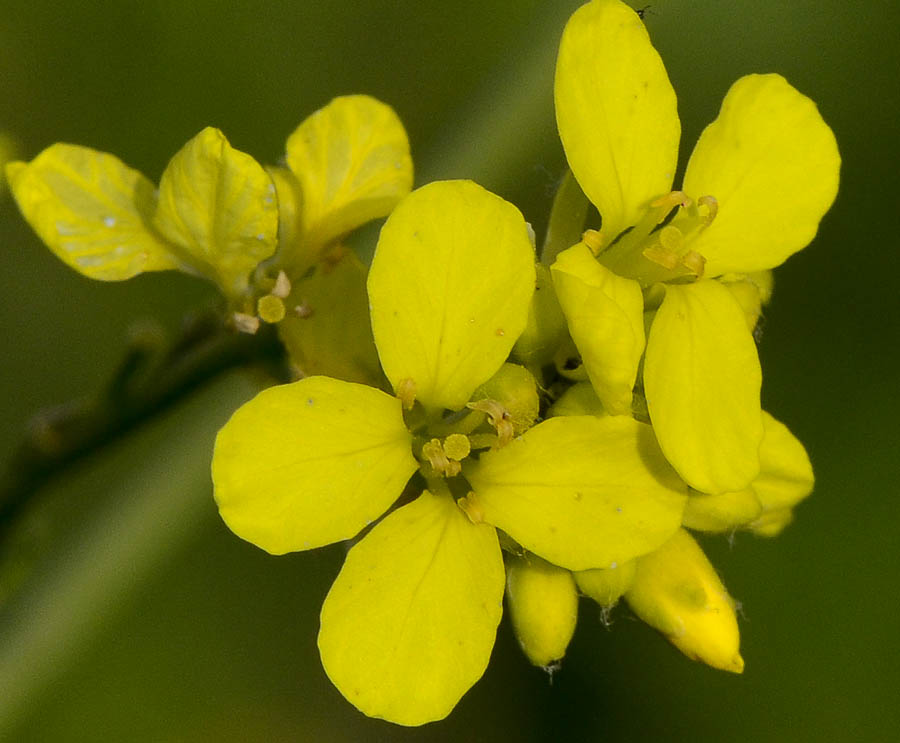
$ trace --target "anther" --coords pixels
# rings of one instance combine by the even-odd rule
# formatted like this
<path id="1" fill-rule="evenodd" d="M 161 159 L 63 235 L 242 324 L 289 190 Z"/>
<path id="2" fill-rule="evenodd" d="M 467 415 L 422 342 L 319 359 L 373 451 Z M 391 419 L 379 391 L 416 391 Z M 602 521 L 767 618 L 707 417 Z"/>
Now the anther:
<path id="1" fill-rule="evenodd" d="M 582 240 L 591 251 L 593 255 L 597 256 L 603 249 L 605 241 L 601 232 L 593 229 L 587 229 L 582 236 Z"/>
<path id="2" fill-rule="evenodd" d="M 232 320 L 236 329 L 241 332 L 253 335 L 258 331 L 260 322 L 258 317 L 243 313 L 235 312 L 232 316 Z"/>
<path id="3" fill-rule="evenodd" d="M 497 401 L 488 399 L 468 403 L 467 407 L 487 413 L 489 424 L 496 429 L 498 437 L 497 448 L 500 448 L 511 442 L 514 436 L 514 429 L 509 411 Z"/>
<path id="4" fill-rule="evenodd" d="M 395 395 L 400 399 L 403 406 L 406 410 L 411 410 L 414 404 L 416 396 L 416 385 L 413 379 L 409 378 L 403 378 L 397 385 L 395 389 Z"/>
<path id="5" fill-rule="evenodd" d="M 448 457 L 439 439 L 434 438 L 422 446 L 422 455 L 427 458 L 428 462 L 435 471 L 442 475 L 450 477 L 457 475 L 461 469 L 460 462 Z"/>
<path id="6" fill-rule="evenodd" d="M 704 218 L 707 226 L 712 223 L 717 215 L 718 209 L 718 203 L 716 198 L 710 195 L 703 195 L 697 201 L 698 207 L 706 207 L 706 214 Z"/>
<path id="7" fill-rule="evenodd" d="M 699 279 L 704 274 L 706 258 L 696 251 L 690 250 L 681 259 L 681 264 Z"/>
<path id="8" fill-rule="evenodd" d="M 271 324 L 277 323 L 284 319 L 286 313 L 283 301 L 277 296 L 273 294 L 269 294 L 259 298 L 257 305 L 257 313 L 260 319 Z"/>
<path id="9" fill-rule="evenodd" d="M 291 292 L 291 283 L 286 273 L 283 270 L 278 273 L 274 286 L 271 291 L 271 294 L 281 299 L 285 299 Z"/>
<path id="10" fill-rule="evenodd" d="M 674 208 L 679 207 L 686 208 L 690 207 L 693 202 L 683 191 L 673 191 L 656 199 L 650 203 L 650 207 L 654 209 L 659 210 L 657 214 L 657 224 L 663 221 Z"/>
<path id="11" fill-rule="evenodd" d="M 444 451 L 449 458 L 453 460 L 460 461 L 468 456 L 471 450 L 471 445 L 467 436 L 458 433 L 454 433 L 446 437 L 443 443 L 443 447 Z"/>
<path id="12" fill-rule="evenodd" d="M 457 502 L 458 507 L 463 511 L 472 523 L 478 524 L 483 522 L 483 512 L 476 502 L 474 492 L 470 492 L 467 496 L 460 498 Z"/>

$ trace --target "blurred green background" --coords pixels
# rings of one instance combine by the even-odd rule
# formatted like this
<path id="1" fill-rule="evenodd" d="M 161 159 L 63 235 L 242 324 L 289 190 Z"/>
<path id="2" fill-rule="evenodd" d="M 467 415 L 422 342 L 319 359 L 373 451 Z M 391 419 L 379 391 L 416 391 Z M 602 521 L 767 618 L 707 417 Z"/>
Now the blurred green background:
<path id="1" fill-rule="evenodd" d="M 748 669 L 738 678 L 689 662 L 621 607 L 608 630 L 587 602 L 563 669 L 553 680 L 527 665 L 504 621 L 489 670 L 448 719 L 413 731 L 362 717 L 327 682 L 315 649 L 318 609 L 343 557 L 341 546 L 276 559 L 237 539 L 219 521 L 209 492 L 208 459 L 216 428 L 257 388 L 251 376 L 231 375 L 76 468 L 43 492 L 27 515 L 26 534 L 43 546 L 21 591 L 0 609 L 0 738 L 18 741 L 137 741 L 716 740 L 749 741 L 896 740 L 900 729 L 898 631 L 900 547 L 898 345 L 898 155 L 900 10 L 893 0 L 658 1 L 645 18 L 679 96 L 684 135 L 681 165 L 733 79 L 745 73 L 777 71 L 815 100 L 836 134 L 843 158 L 841 192 L 812 246 L 780 267 L 760 349 L 764 372 L 763 404 L 805 441 L 816 469 L 818 486 L 794 525 L 773 542 L 746 536 L 702 540 L 731 591 L 743 604 L 742 650 Z M 110 151 L 156 180 L 171 155 L 204 125 L 219 126 L 236 146 L 269 163 L 280 157 L 286 135 L 308 114 L 336 95 L 363 91 L 393 104 L 408 128 L 419 181 L 469 176 L 517 203 L 540 233 L 564 159 L 554 130 L 551 87 L 555 48 L 566 17 L 580 3 L 567 0 L 403 0 L 232 2 L 160 0 L 54 2 L 3 0 L 0 12 L 0 127 L 18 138 L 25 158 L 60 139 Z M 0 197 L 0 406 L 0 458 L 6 461 L 32 411 L 96 390 L 113 371 L 133 325 L 150 316 L 174 331 L 184 311 L 213 297 L 207 285 L 179 275 L 153 275 L 118 284 L 94 283 L 78 276 L 42 248 L 7 197 Z"/>

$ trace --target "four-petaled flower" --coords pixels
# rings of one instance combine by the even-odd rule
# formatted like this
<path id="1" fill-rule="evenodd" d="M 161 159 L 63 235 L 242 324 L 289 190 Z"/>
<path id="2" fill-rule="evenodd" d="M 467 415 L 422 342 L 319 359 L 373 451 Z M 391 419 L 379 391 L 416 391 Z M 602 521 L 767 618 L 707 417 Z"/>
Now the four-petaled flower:
<path id="1" fill-rule="evenodd" d="M 224 521 L 240 536 L 275 554 L 317 547 L 356 536 L 392 506 L 407 486 L 424 491 L 415 500 L 392 511 L 353 547 L 322 608 L 319 647 L 326 672 L 341 692 L 364 713 L 411 725 L 444 717 L 485 670 L 501 615 L 504 584 L 503 560 L 495 526 L 529 550 L 567 569 L 610 567 L 656 549 L 678 530 L 686 498 L 684 486 L 665 461 L 649 426 L 629 418 L 578 416 L 550 418 L 509 441 L 505 417 L 496 400 L 475 401 L 476 413 L 495 412 L 495 449 L 468 456 L 485 442 L 459 423 L 474 392 L 498 374 L 525 324 L 535 283 L 534 254 L 524 219 L 516 208 L 470 181 L 435 182 L 412 193 L 395 209 L 381 232 L 368 280 L 372 327 L 383 370 L 397 396 L 364 385 L 317 376 L 267 390 L 239 409 L 218 436 L 213 463 L 214 492 Z"/>
<path id="2" fill-rule="evenodd" d="M 840 159 L 834 137 L 813 103 L 776 74 L 744 76 L 729 89 L 717 119 L 703 131 L 687 165 L 682 191 L 671 192 L 680 134 L 675 94 L 638 14 L 618 0 L 594 0 L 574 13 L 563 35 L 556 72 L 555 99 L 559 131 L 573 175 L 603 217 L 601 232 L 587 231 L 582 242 L 561 254 L 552 268 L 556 291 L 593 387 L 609 413 L 630 414 L 634 386 L 643 356 L 643 389 L 655 433 L 670 463 L 690 486 L 705 493 L 735 492 L 747 488 L 760 472 L 760 445 L 765 432 L 760 407 L 761 371 L 751 331 L 771 286 L 766 272 L 809 243 L 837 192 Z M 659 226 L 676 206 L 680 209 L 668 225 Z M 645 340 L 645 311 L 651 328 Z"/>

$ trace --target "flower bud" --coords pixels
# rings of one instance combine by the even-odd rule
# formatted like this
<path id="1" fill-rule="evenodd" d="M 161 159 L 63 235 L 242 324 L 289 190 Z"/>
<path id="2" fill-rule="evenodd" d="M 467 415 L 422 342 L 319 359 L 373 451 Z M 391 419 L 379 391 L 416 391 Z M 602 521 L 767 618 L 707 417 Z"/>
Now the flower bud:
<path id="1" fill-rule="evenodd" d="M 539 263 L 536 267 L 536 287 L 532 299 L 525 329 L 516 342 L 512 351 L 513 358 L 532 369 L 538 369 L 551 362 L 567 331 L 566 322 L 555 293 L 548 268 Z"/>
<path id="2" fill-rule="evenodd" d="M 577 586 L 580 591 L 606 609 L 613 607 L 621 597 L 632 585 L 636 570 L 636 560 L 630 560 L 621 565 L 605 569 L 592 569 L 572 572 Z"/>
<path id="3" fill-rule="evenodd" d="M 519 435 L 534 424 L 539 412 L 539 400 L 536 381 L 531 373 L 523 367 L 516 364 L 505 363 L 494 376 L 478 388 L 472 396 L 473 403 L 488 400 L 499 403 L 511 423 L 514 435 Z M 469 406 L 478 409 L 484 409 L 475 405 Z"/>
<path id="4" fill-rule="evenodd" d="M 687 656 L 716 668 L 739 673 L 743 671 L 744 662 L 739 653 L 739 634 L 733 601 L 700 547 L 684 529 L 680 529 L 671 539 L 655 551 L 638 559 L 633 585 L 623 596 L 638 617 L 659 631 Z"/>
<path id="5" fill-rule="evenodd" d="M 691 529 L 716 533 L 726 532 L 750 523 L 762 513 L 762 505 L 752 487 L 740 491 L 711 495 L 692 490 L 686 504 L 681 523 Z"/>
<path id="6" fill-rule="evenodd" d="M 532 664 L 550 670 L 554 668 L 564 655 L 576 625 L 578 596 L 571 572 L 549 563 L 533 554 L 522 558 L 510 556 L 507 563 L 507 597 L 514 631 L 524 653 Z"/>

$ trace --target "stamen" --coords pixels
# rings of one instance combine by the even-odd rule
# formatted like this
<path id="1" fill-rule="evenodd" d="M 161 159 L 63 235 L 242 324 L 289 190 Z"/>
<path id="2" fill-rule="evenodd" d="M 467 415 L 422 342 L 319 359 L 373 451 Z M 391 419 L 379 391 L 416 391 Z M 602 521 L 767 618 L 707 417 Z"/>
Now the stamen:
<path id="1" fill-rule="evenodd" d="M 690 249 L 681 259 L 681 265 L 687 269 L 698 278 L 701 278 L 704 272 L 706 260 L 704 256 L 697 252 Z"/>
<path id="2" fill-rule="evenodd" d="M 472 523 L 476 524 L 483 523 L 483 513 L 475 501 L 475 492 L 470 492 L 467 496 L 460 498 L 457 502 L 458 507 L 463 511 Z"/>
<path id="3" fill-rule="evenodd" d="M 236 329 L 241 332 L 253 335 L 258 331 L 260 322 L 258 317 L 248 314 L 235 312 L 232 316 L 232 320 Z"/>
<path id="4" fill-rule="evenodd" d="M 656 211 L 657 224 L 661 223 L 675 207 L 689 208 L 693 202 L 683 191 L 673 191 L 658 198 L 650 203 L 650 207 Z"/>
<path id="5" fill-rule="evenodd" d="M 286 274 L 282 269 L 278 274 L 274 286 L 271 291 L 271 294 L 281 299 L 287 298 L 291 291 L 291 283 Z"/>
<path id="6" fill-rule="evenodd" d="M 587 229 L 582 236 L 582 240 L 591 251 L 594 256 L 600 255 L 598 254 L 603 251 L 605 245 L 605 239 L 601 232 L 593 229 Z"/>
<path id="7" fill-rule="evenodd" d="M 423 456 L 427 459 L 432 468 L 439 474 L 450 477 L 457 475 L 461 469 L 460 463 L 448 457 L 439 439 L 435 438 L 423 445 L 422 452 Z"/>
<path id="8" fill-rule="evenodd" d="M 509 411 L 497 401 L 488 399 L 468 403 L 467 407 L 487 413 L 489 424 L 496 429 L 498 437 L 497 448 L 500 448 L 511 442 L 514 436 L 514 429 Z"/>
<path id="9" fill-rule="evenodd" d="M 716 198 L 710 195 L 700 196 L 697 202 L 698 207 L 706 207 L 707 213 L 705 216 L 706 226 L 712 223 L 717 215 L 718 209 L 718 203 Z"/>
<path id="10" fill-rule="evenodd" d="M 283 301 L 277 296 L 273 294 L 269 294 L 259 298 L 257 305 L 257 313 L 260 319 L 271 324 L 277 323 L 284 319 L 286 312 Z"/>
<path id="11" fill-rule="evenodd" d="M 416 385 L 413 379 L 409 378 L 405 378 L 399 382 L 395 390 L 395 395 L 400 399 L 403 406 L 406 410 L 411 410 L 415 402 L 416 396 Z"/>
<path id="12" fill-rule="evenodd" d="M 443 443 L 444 451 L 449 458 L 453 460 L 460 461 L 467 457 L 471 451 L 471 445 L 467 436 L 457 433 L 448 435 Z"/>

